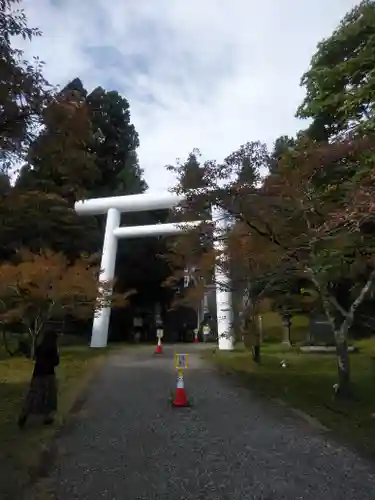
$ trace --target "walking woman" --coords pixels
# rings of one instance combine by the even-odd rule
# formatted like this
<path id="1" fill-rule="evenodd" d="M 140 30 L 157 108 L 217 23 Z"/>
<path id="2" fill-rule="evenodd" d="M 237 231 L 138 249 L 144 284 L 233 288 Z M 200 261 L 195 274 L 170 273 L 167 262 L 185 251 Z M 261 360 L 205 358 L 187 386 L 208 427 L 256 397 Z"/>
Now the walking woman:
<path id="1" fill-rule="evenodd" d="M 28 393 L 20 416 L 18 422 L 20 429 L 24 426 L 28 417 L 33 414 L 43 416 L 43 422 L 47 425 L 53 423 L 54 419 L 53 417 L 54 413 L 57 409 L 57 386 L 56 381 L 55 368 L 59 363 L 59 355 L 57 345 L 57 334 L 53 332 L 46 332 L 40 343 L 36 348 L 34 369 Z"/>

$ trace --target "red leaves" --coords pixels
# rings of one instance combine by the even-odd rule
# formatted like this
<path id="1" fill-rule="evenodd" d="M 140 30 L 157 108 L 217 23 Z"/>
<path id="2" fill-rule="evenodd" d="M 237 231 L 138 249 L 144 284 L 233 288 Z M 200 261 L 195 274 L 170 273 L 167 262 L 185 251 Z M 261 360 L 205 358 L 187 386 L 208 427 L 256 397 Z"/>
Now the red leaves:
<path id="1" fill-rule="evenodd" d="M 18 253 L 19 259 L 18 263 L 13 264 L 7 263 L 0 264 L 0 299 L 3 305 L 0 309 L 0 320 L 5 322 L 18 320 L 26 324 L 34 323 L 37 317 L 40 323 L 52 317 L 61 315 L 65 311 L 71 311 L 77 317 L 88 318 L 95 308 L 108 306 L 108 302 L 124 305 L 130 293 L 119 295 L 114 295 L 109 298 L 108 293 L 112 287 L 112 283 L 102 283 L 101 291 L 98 291 L 98 279 L 99 269 L 91 264 L 91 260 L 83 256 L 71 264 L 63 254 L 45 250 L 39 254 L 34 254 L 24 250 Z"/>

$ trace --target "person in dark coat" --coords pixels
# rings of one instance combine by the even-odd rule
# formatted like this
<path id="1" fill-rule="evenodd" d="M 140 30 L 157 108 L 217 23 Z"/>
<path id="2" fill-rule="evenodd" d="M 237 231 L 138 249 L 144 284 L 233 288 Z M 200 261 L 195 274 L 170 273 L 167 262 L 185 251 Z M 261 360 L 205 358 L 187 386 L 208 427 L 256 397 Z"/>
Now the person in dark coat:
<path id="1" fill-rule="evenodd" d="M 55 368 L 59 363 L 59 356 L 57 344 L 57 334 L 53 332 L 46 332 L 40 343 L 36 348 L 34 369 L 28 393 L 23 406 L 18 422 L 19 427 L 22 428 L 31 414 L 42 415 L 44 418 L 44 424 L 51 424 L 54 420 L 53 415 L 57 408 L 57 386 L 56 381 Z"/>

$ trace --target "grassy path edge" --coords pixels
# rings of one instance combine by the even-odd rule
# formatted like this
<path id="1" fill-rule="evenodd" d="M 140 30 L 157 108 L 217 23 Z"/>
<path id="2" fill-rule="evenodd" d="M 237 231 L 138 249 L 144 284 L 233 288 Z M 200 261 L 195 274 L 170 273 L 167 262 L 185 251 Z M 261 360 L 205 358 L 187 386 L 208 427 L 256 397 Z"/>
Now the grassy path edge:
<path id="1" fill-rule="evenodd" d="M 111 345 L 104 349 L 91 350 L 87 345 L 63 346 L 60 350 L 60 364 L 57 371 L 59 401 L 57 414 L 53 426 L 43 426 L 32 418 L 23 431 L 19 430 L 16 424 L 17 414 L 27 391 L 33 367 L 31 362 L 23 358 L 13 358 L 1 357 L 0 362 L 0 374 L 2 401 L 2 412 L 0 422 L 0 496 L 2 500 L 12 500 L 16 498 L 30 498 L 30 493 L 36 484 L 47 475 L 56 458 L 58 438 L 67 426 L 66 424 L 80 412 L 88 395 L 92 384 L 109 358 L 123 349 L 125 344 Z"/>
<path id="2" fill-rule="evenodd" d="M 221 353 L 216 357 L 217 351 L 207 352 L 202 355 L 221 376 L 229 376 L 241 387 L 245 389 L 260 401 L 272 403 L 272 406 L 277 406 L 291 412 L 304 421 L 315 431 L 322 434 L 337 445 L 350 449 L 363 457 L 366 461 L 375 462 L 375 447 L 374 442 L 375 432 L 373 416 L 364 418 L 364 414 L 369 415 L 372 410 L 371 399 L 363 400 L 347 404 L 354 407 L 351 412 L 347 411 L 349 407 L 344 407 L 345 411 L 341 411 L 340 403 L 336 404 L 332 402 L 327 406 L 323 398 L 319 410 L 313 405 L 306 404 L 306 399 L 299 401 L 290 397 L 284 400 L 284 394 L 276 395 L 269 385 L 269 381 L 264 384 L 256 380 L 257 376 L 263 369 L 267 370 L 267 366 L 257 367 L 255 373 L 247 372 L 232 364 L 229 357 L 229 362 L 225 362 L 226 356 Z M 328 383 L 323 393 L 326 398 L 330 387 Z M 313 357 L 309 355 L 303 355 L 304 358 Z M 369 357 L 369 353 L 365 352 L 366 357 Z M 284 353 L 279 353 L 282 358 Z M 327 359 L 329 355 L 323 355 Z M 367 383 L 370 378 L 366 378 Z M 357 355 L 354 356 L 359 359 Z"/>
<path id="3" fill-rule="evenodd" d="M 37 482 L 45 477 L 54 463 L 58 454 L 57 439 L 64 431 L 67 423 L 70 419 L 80 411 L 86 400 L 91 386 L 97 376 L 99 371 L 108 359 L 108 354 L 104 353 L 91 360 L 89 368 L 81 379 L 68 396 L 70 400 L 59 415 L 57 423 L 51 428 L 51 432 L 47 434 L 45 441 L 41 445 L 41 449 L 36 464 L 30 466 L 28 472 L 28 483 L 24 488 L 31 488 L 35 486 Z"/>

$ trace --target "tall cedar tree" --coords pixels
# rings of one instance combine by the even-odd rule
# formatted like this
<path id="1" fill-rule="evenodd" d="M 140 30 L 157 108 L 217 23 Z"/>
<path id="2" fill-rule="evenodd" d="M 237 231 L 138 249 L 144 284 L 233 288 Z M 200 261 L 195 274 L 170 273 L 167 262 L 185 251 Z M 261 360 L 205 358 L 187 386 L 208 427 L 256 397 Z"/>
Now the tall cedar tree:
<path id="1" fill-rule="evenodd" d="M 57 94 L 54 99 L 44 111 L 43 116 L 44 129 L 30 147 L 27 157 L 27 163 L 23 168 L 17 183 L 19 188 L 36 190 L 40 192 L 57 194 L 72 204 L 77 200 L 86 197 L 93 189 L 101 178 L 95 155 L 91 150 L 93 132 L 90 111 L 85 101 L 77 91 L 64 91 Z"/>
<path id="2" fill-rule="evenodd" d="M 57 252 L 62 252 L 71 259 L 78 257 L 82 252 L 95 252 L 99 251 L 98 238 L 98 221 L 94 218 L 79 218 L 74 212 L 74 200 L 85 197 L 99 177 L 94 155 L 90 150 L 92 135 L 91 122 L 87 106 L 77 93 L 59 92 L 44 110 L 42 115 L 44 128 L 30 146 L 27 157 L 27 162 L 23 167 L 13 189 L 4 197 L 1 209 L 6 217 L 0 225 L 0 230 L 4 236 L 5 248 L 10 247 L 8 254 L 20 247 L 26 247 L 35 252 L 47 247 Z M 85 232 L 84 240 L 79 236 Z"/>
<path id="3" fill-rule="evenodd" d="M 139 143 L 138 136 L 131 122 L 128 102 L 116 92 L 107 92 L 99 87 L 88 93 L 80 79 L 76 78 L 60 91 L 45 118 L 45 129 L 39 140 L 35 141 L 30 150 L 28 166 L 23 169 L 17 184 L 24 198 L 30 191 L 40 191 L 57 194 L 67 200 L 71 208 L 76 198 L 122 195 L 143 192 L 147 186 L 138 163 L 136 149 Z M 130 287 L 147 291 L 147 295 L 159 293 L 158 284 L 163 280 L 166 273 L 165 264 L 156 257 L 163 249 L 163 241 L 151 239 L 142 242 L 135 240 L 119 246 L 116 274 L 118 290 L 126 290 Z M 60 218 L 63 231 L 50 231 L 52 249 L 74 257 L 82 251 L 99 252 L 102 246 L 105 217 L 80 218 L 69 212 L 53 210 L 54 226 L 57 230 Z M 131 225 L 155 223 L 166 218 L 165 213 L 123 214 L 122 223 Z M 42 233 L 39 241 L 47 236 L 41 248 L 48 246 L 48 234 L 43 232 L 41 227 L 36 233 Z M 79 227 L 86 236 L 84 240 L 78 237 Z M 59 132 L 64 132 L 65 138 L 61 141 Z M 123 330 L 123 324 L 118 328 Z"/>

